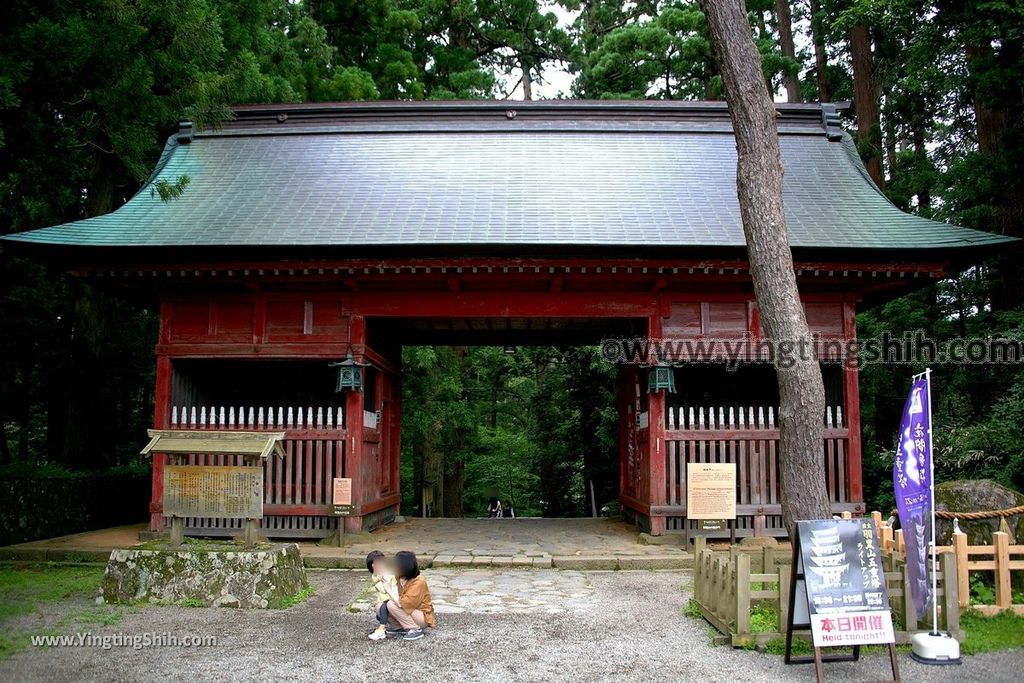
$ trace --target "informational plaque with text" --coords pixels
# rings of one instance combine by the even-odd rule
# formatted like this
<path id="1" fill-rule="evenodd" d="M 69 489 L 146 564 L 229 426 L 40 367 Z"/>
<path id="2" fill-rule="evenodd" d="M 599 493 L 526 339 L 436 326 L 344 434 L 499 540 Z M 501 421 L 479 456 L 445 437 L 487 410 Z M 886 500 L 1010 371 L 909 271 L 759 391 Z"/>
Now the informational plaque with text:
<path id="1" fill-rule="evenodd" d="M 707 519 L 724 520 L 736 518 L 736 467 L 734 463 L 687 463 L 687 505 L 686 516 L 690 519 Z"/>
<path id="2" fill-rule="evenodd" d="M 333 494 L 332 503 L 335 505 L 352 505 L 352 478 L 333 478 Z"/>
<path id="3" fill-rule="evenodd" d="M 182 465 L 164 467 L 164 514 L 169 516 L 244 519 L 261 519 L 263 515 L 263 467 L 203 466 Z"/>

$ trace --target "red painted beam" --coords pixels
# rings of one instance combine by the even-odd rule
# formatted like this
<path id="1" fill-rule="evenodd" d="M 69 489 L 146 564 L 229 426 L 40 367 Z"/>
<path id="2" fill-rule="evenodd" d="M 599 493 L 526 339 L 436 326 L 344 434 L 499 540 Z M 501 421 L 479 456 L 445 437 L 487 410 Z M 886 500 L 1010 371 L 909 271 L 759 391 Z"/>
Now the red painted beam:
<path id="1" fill-rule="evenodd" d="M 450 318 L 454 316 L 466 318 L 479 317 L 561 317 L 580 318 L 607 317 L 612 318 L 635 317 L 647 317 L 657 309 L 656 296 L 651 293 L 577 292 L 563 292 L 553 295 L 549 292 L 410 292 L 397 296 L 393 293 L 382 293 L 361 291 L 353 295 L 352 308 L 363 316 L 384 317 L 433 317 Z"/>

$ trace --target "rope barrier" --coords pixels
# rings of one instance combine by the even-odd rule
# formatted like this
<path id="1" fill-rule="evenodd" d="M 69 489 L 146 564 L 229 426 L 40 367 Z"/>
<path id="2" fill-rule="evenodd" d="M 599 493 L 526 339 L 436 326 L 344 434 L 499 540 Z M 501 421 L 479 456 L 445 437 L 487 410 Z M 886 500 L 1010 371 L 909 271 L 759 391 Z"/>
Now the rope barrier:
<path id="1" fill-rule="evenodd" d="M 950 520 L 955 519 L 971 521 L 998 518 L 1004 518 L 1024 514 L 1024 505 L 1014 507 L 1000 510 L 969 512 L 934 511 L 937 518 Z M 889 516 L 894 516 L 898 514 L 898 510 L 893 510 Z"/>

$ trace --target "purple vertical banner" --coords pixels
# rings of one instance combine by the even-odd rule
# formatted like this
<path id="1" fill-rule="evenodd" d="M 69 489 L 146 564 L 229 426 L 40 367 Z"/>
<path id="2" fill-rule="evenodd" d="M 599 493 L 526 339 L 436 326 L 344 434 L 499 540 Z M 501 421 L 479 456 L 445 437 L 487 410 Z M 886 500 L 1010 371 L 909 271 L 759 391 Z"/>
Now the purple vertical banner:
<path id="1" fill-rule="evenodd" d="M 930 605 L 932 597 L 927 566 L 931 533 L 931 493 L 929 477 L 931 452 L 930 429 L 930 387 L 926 376 L 919 376 L 913 381 L 900 424 L 899 441 L 893 471 L 895 495 L 900 522 L 903 532 L 910 585 L 908 586 L 917 615 L 924 616 Z"/>

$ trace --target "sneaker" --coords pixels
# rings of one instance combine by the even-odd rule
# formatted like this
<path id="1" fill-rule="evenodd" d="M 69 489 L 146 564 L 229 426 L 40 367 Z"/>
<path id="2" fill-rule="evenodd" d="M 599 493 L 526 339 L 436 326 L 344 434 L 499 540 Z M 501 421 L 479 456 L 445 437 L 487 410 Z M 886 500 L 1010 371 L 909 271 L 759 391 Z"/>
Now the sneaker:
<path id="1" fill-rule="evenodd" d="M 369 639 L 373 641 L 384 640 L 387 636 L 384 627 L 379 627 L 368 636 Z"/>
<path id="2" fill-rule="evenodd" d="M 408 641 L 417 640 L 423 638 L 425 634 L 422 629 L 416 628 L 417 629 L 412 629 L 406 632 L 403 639 Z"/>
<path id="3" fill-rule="evenodd" d="M 403 635 L 407 633 L 407 632 L 404 628 L 388 626 L 385 631 L 386 635 Z"/>

